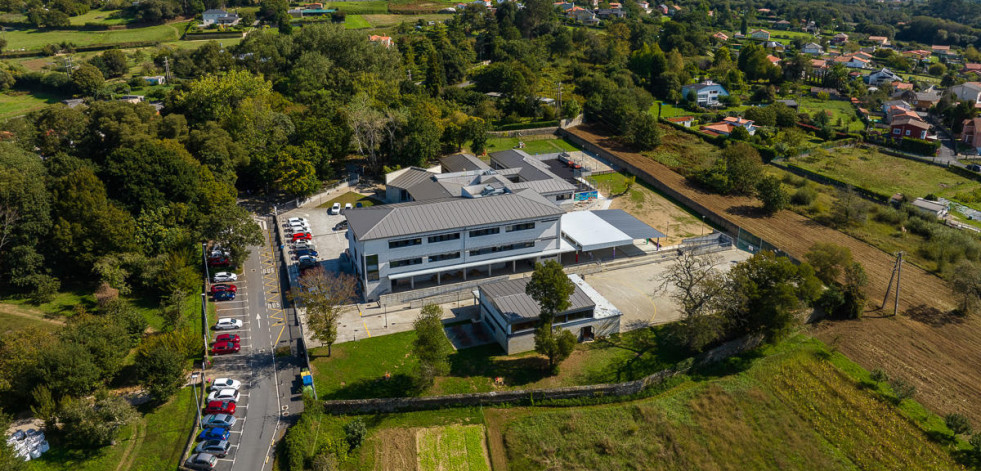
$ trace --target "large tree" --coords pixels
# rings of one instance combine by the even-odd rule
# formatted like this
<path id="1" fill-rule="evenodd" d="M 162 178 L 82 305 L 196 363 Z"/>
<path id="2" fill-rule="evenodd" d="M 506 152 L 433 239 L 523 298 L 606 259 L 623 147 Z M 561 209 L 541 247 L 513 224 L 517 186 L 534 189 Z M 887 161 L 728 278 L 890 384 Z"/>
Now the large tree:
<path id="1" fill-rule="evenodd" d="M 338 320 L 344 306 L 351 303 L 355 297 L 357 282 L 353 276 L 343 273 L 329 273 L 322 268 L 312 269 L 299 278 L 300 288 L 295 296 L 302 304 L 305 310 L 308 324 L 313 332 L 313 337 L 328 347 L 328 356 L 331 356 L 331 349 L 337 338 L 337 326 Z"/>
<path id="2" fill-rule="evenodd" d="M 426 304 L 413 324 L 417 339 L 413 343 L 413 356 L 418 359 L 416 377 L 420 387 L 427 387 L 432 385 L 436 376 L 443 375 L 449 372 L 449 363 L 448 358 L 451 348 L 445 336 L 442 323 L 442 309 L 436 304 Z"/>
<path id="3" fill-rule="evenodd" d="M 803 304 L 813 302 L 817 297 L 820 287 L 820 282 L 814 275 L 814 270 L 806 263 L 796 265 L 789 259 L 768 251 L 760 251 L 749 259 L 733 267 L 730 271 L 725 291 L 730 298 L 726 303 L 725 312 L 730 332 L 735 335 L 762 333 L 768 340 L 776 340 L 790 331 L 798 322 L 796 312 Z"/>
<path id="4" fill-rule="evenodd" d="M 543 354 L 548 358 L 548 368 L 554 372 L 558 364 L 571 354 L 576 340 L 572 333 L 563 329 L 558 335 L 553 329 L 553 322 L 556 315 L 568 309 L 570 305 L 570 298 L 575 289 L 575 285 L 564 272 L 561 265 L 557 261 L 549 260 L 543 264 L 536 263 L 532 276 L 526 287 L 526 293 L 539 304 L 540 311 L 539 316 L 540 323 L 534 334 L 536 352 Z"/>
<path id="5" fill-rule="evenodd" d="M 665 273 L 658 290 L 664 292 L 680 306 L 683 317 L 678 325 L 682 340 L 686 347 L 694 352 L 698 352 L 718 339 L 723 333 L 723 319 L 718 314 L 721 309 L 720 302 L 725 298 L 721 293 L 725 279 L 719 267 L 722 259 L 712 254 L 697 255 L 694 250 L 683 250 L 681 255 Z"/>

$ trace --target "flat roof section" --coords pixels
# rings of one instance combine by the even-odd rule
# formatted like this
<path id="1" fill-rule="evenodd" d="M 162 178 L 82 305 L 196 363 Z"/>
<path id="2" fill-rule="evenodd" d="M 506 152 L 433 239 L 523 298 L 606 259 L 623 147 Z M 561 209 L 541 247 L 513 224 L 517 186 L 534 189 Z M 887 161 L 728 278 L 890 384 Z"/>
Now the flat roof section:
<path id="1" fill-rule="evenodd" d="M 561 224 L 563 235 L 575 244 L 580 251 L 588 251 L 627 245 L 631 245 L 636 240 L 665 237 L 665 235 L 622 210 L 598 210 L 594 211 L 575 211 L 562 215 Z"/>
<path id="2" fill-rule="evenodd" d="M 479 289 L 488 300 L 496 306 L 500 313 L 508 318 L 512 322 L 539 318 L 541 310 L 539 304 L 524 291 L 531 277 L 520 278 L 481 285 Z M 558 315 L 594 308 L 596 305 L 579 284 L 575 284 L 574 278 L 575 289 L 569 299 L 570 307 Z"/>

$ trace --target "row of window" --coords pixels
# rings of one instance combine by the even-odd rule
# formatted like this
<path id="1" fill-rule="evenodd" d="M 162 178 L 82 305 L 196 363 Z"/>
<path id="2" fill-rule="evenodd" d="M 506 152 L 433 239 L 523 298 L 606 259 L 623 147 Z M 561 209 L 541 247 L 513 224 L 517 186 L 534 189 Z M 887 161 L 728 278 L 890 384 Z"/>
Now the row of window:
<path id="1" fill-rule="evenodd" d="M 407 259 L 393 260 L 389 262 L 391 268 L 395 268 L 423 264 L 423 258 L 421 257 Z M 457 259 L 461 257 L 461 252 L 449 252 L 451 253 L 446 253 L 428 256 L 428 262 L 431 263 L 439 262 L 449 260 Z"/>
<path id="2" fill-rule="evenodd" d="M 409 238 L 389 241 L 389 248 L 394 249 L 418 245 L 422 244 L 422 238 Z M 461 236 L 460 232 L 441 234 L 427 237 L 427 243 L 435 243 L 454 240 L 459 240 Z M 469 231 L 469 237 L 473 238 L 490 235 L 495 235 L 500 233 L 500 227 L 487 228 Z M 505 232 L 514 232 L 534 229 L 536 226 L 535 222 L 522 223 L 505 226 Z"/>
<path id="3" fill-rule="evenodd" d="M 469 251 L 469 256 L 478 256 L 488 254 L 531 248 L 535 246 L 535 242 L 525 242 L 521 243 L 517 243 L 504 245 L 502 246 L 486 247 Z"/>

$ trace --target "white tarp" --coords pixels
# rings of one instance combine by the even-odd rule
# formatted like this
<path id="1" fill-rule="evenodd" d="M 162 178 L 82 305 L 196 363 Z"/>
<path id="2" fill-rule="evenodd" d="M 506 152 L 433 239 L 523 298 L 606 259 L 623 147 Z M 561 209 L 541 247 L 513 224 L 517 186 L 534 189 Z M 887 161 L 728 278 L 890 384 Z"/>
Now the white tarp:
<path id="1" fill-rule="evenodd" d="M 614 247 L 633 244 L 634 239 L 630 236 L 590 211 L 572 211 L 561 216 L 561 226 L 563 235 L 575 244 L 580 251 L 588 251 Z"/>

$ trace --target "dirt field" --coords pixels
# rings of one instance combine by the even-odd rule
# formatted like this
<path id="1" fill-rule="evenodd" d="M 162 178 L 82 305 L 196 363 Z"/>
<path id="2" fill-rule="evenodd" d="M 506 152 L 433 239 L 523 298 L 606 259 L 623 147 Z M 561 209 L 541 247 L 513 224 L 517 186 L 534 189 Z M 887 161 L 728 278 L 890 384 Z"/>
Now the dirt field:
<path id="1" fill-rule="evenodd" d="M 387 428 L 379 431 L 373 438 L 375 459 L 375 470 L 382 471 L 399 471 L 417 468 L 416 436 L 419 429 L 413 428 Z"/>
<path id="2" fill-rule="evenodd" d="M 662 246 L 668 246 L 681 243 L 683 239 L 710 233 L 713 229 L 695 216 L 687 212 L 677 204 L 642 184 L 638 180 L 627 193 L 612 198 L 610 209 L 622 209 L 645 223 L 669 236 L 661 241 Z M 624 187 L 625 178 L 620 174 L 611 174 L 595 178 L 600 183 L 600 192 L 607 196 L 611 191 L 622 192 Z"/>
<path id="3" fill-rule="evenodd" d="M 950 290 L 941 279 L 914 266 L 906 265 L 903 270 L 903 288 L 900 295 L 900 309 L 903 315 L 898 318 L 882 318 L 889 312 L 870 311 L 862 321 L 823 323 L 813 328 L 815 334 L 868 369 L 881 368 L 892 376 L 906 379 L 916 385 L 918 399 L 937 413 L 959 412 L 971 418 L 974 423 L 981 423 L 981 396 L 977 393 L 981 379 L 981 323 L 976 316 L 961 319 L 945 313 L 955 306 Z M 796 257 L 801 257 L 815 242 L 829 242 L 849 248 L 857 260 L 864 265 L 870 280 L 869 292 L 872 306 L 877 308 L 883 297 L 892 271 L 894 257 L 858 240 L 787 210 L 770 217 L 762 216 L 759 202 L 753 198 L 721 196 L 707 193 L 690 185 L 683 177 L 651 159 L 629 151 L 600 131 L 586 126 L 569 130 L 572 134 L 609 150 L 618 157 L 709 209 Z"/>

